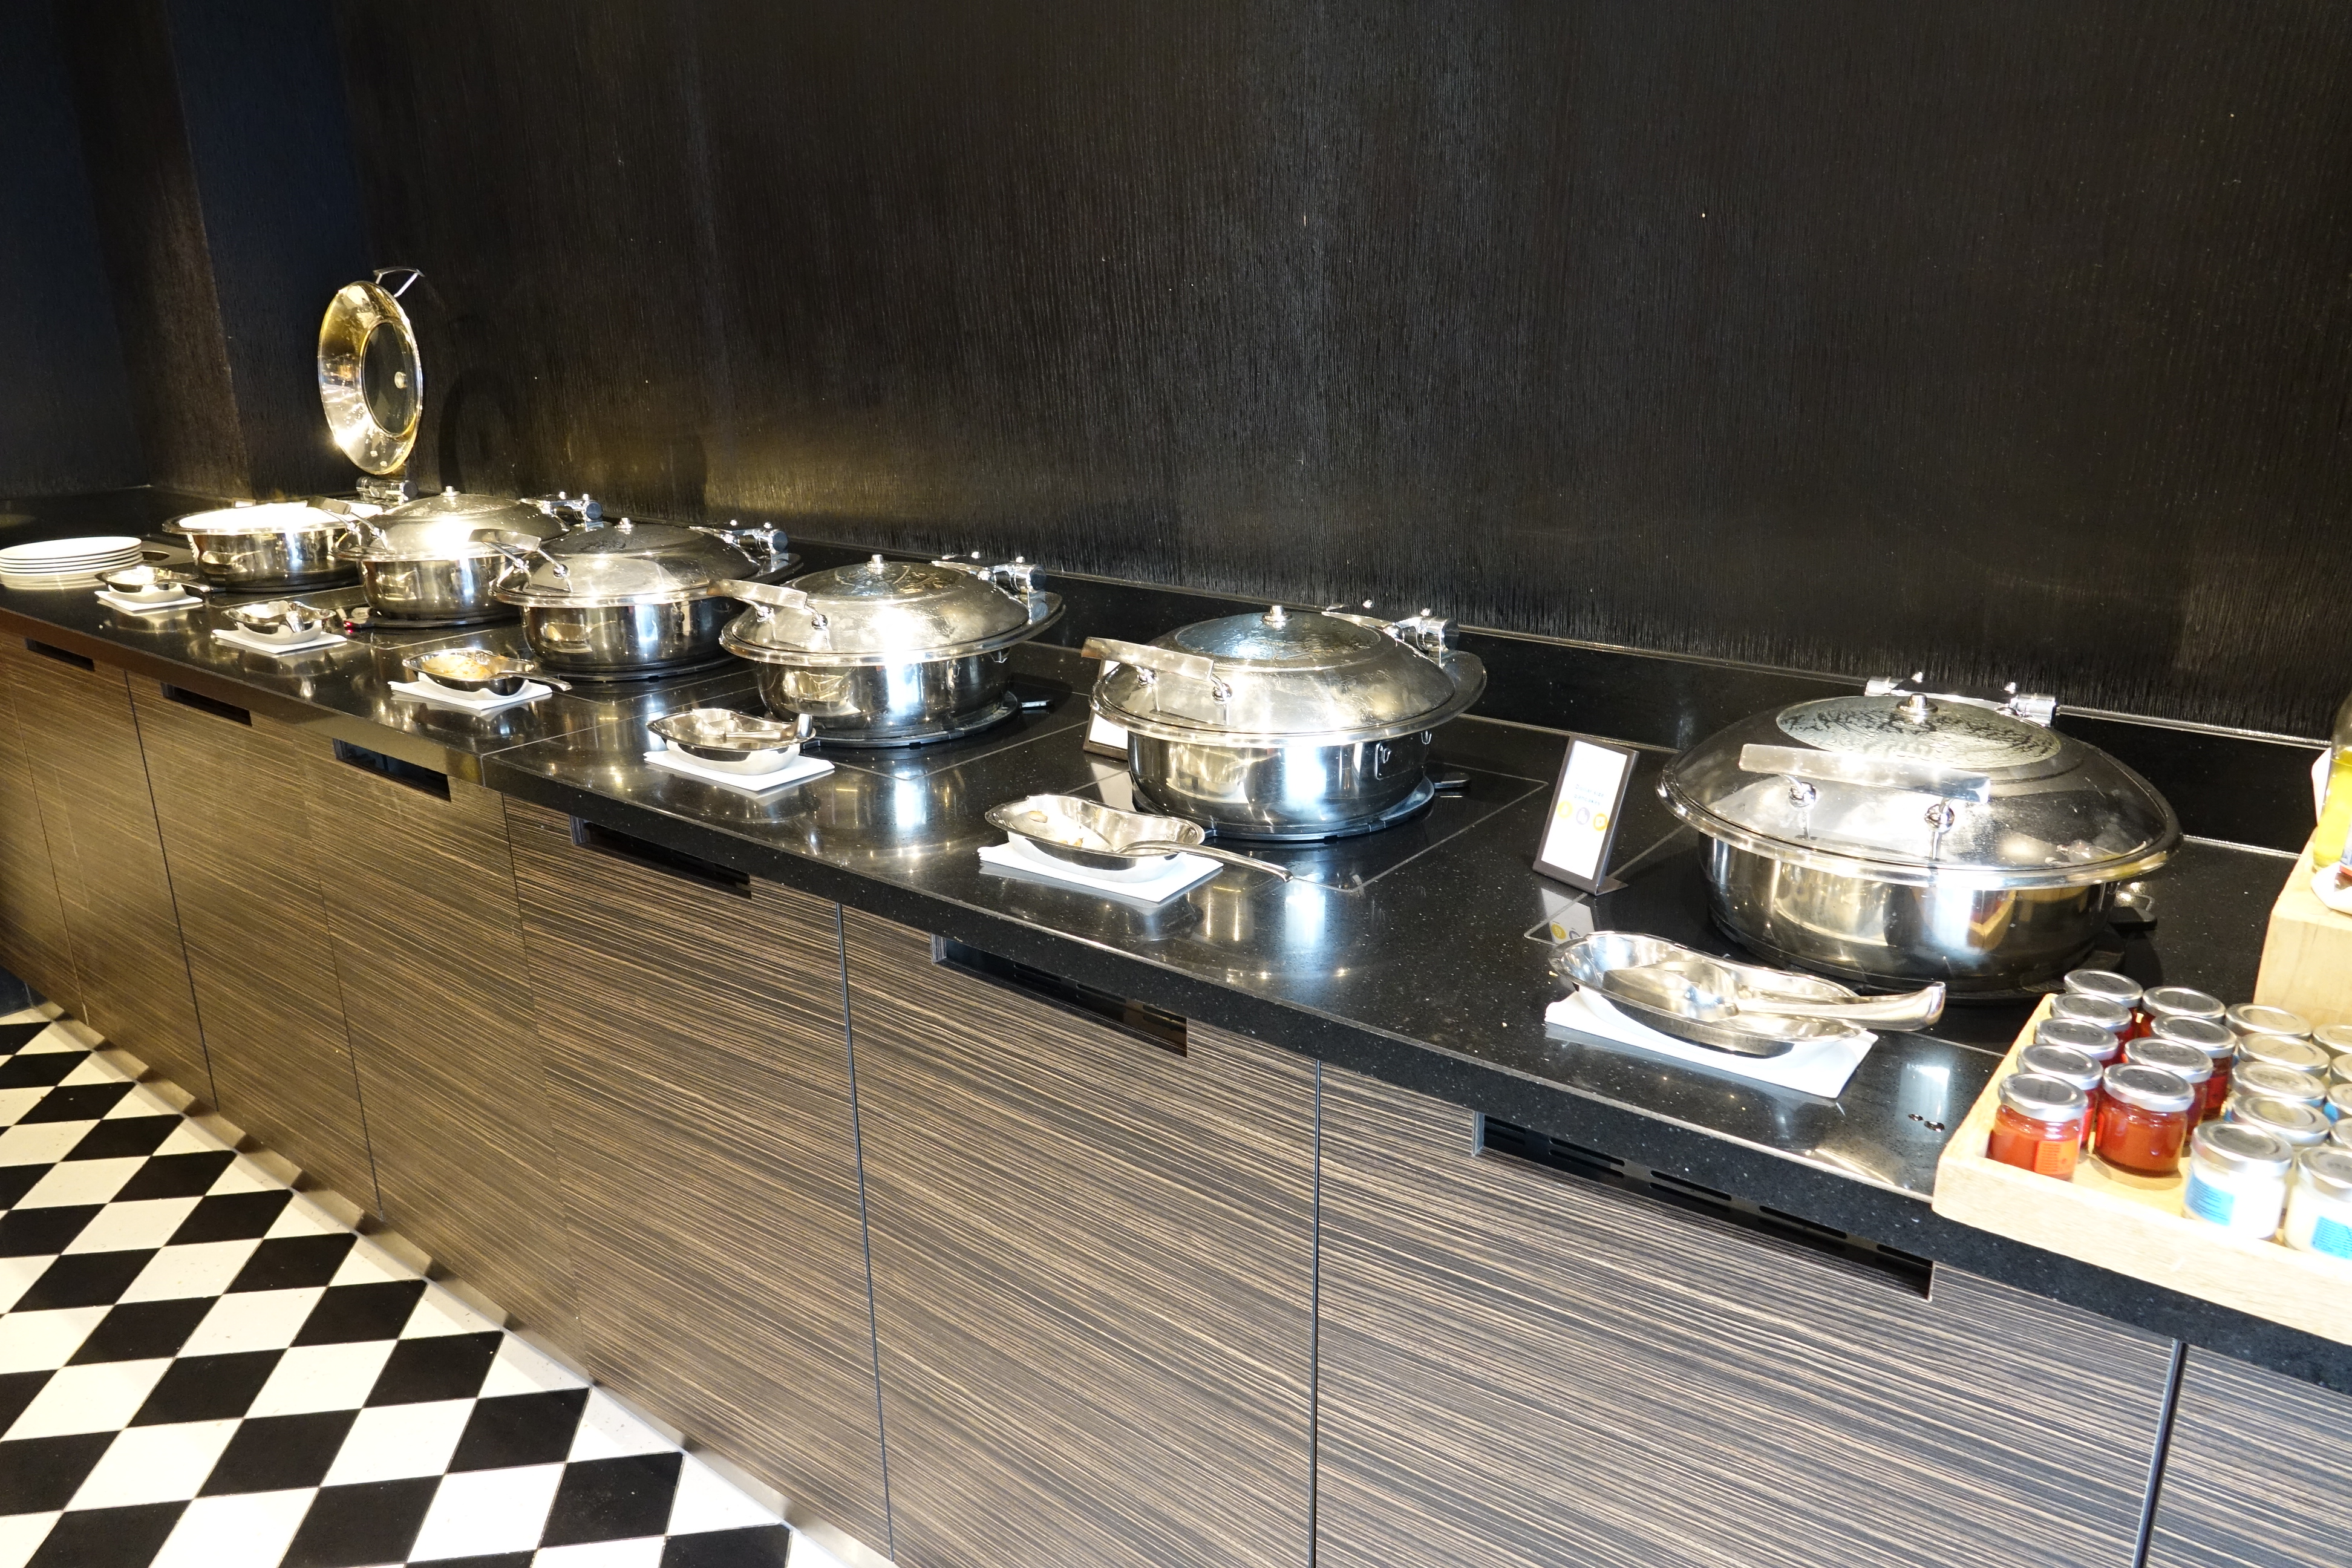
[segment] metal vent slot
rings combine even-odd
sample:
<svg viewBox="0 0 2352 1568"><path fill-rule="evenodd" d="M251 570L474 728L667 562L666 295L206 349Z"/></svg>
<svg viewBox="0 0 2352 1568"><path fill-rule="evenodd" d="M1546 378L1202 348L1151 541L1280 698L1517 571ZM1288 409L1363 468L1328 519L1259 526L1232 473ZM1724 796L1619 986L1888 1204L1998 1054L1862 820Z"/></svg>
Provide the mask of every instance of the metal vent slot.
<svg viewBox="0 0 2352 1568"><path fill-rule="evenodd" d="M574 816L572 820L572 836L574 845L663 874L747 898L751 895L751 874Z"/></svg>
<svg viewBox="0 0 2352 1568"><path fill-rule="evenodd" d="M344 742L334 742L334 755L339 762L379 775L398 784L446 801L450 795L449 782L446 774Z"/></svg>
<svg viewBox="0 0 2352 1568"><path fill-rule="evenodd" d="M94 659L35 639L27 638L24 642L27 650L37 655L88 671L94 671L96 667Z"/></svg>
<svg viewBox="0 0 2352 1568"><path fill-rule="evenodd" d="M160 688L165 700L235 722L250 726L253 721L248 710L182 687L163 683Z"/></svg>
<svg viewBox="0 0 2352 1568"><path fill-rule="evenodd" d="M1562 1174L1646 1197L1810 1250L1878 1275L1923 1298L1929 1294L1932 1262L1862 1237L1853 1235L1517 1125L1481 1117L1480 1152L1520 1160Z"/></svg>
<svg viewBox="0 0 2352 1568"><path fill-rule="evenodd" d="M1047 1005L1098 1022L1176 1055L1187 1055L1187 1022L1183 1017L1130 999L1122 998L972 947L944 936L933 935L933 962L985 982L1023 994Z"/></svg>

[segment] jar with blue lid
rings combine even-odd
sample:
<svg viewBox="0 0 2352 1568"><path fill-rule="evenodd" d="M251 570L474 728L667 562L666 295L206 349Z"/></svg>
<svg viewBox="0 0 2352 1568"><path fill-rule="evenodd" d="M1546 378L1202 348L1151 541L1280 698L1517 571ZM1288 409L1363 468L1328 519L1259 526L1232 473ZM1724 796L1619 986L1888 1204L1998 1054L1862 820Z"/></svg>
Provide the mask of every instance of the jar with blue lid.
<svg viewBox="0 0 2352 1568"><path fill-rule="evenodd" d="M2294 1166L2294 1152L2284 1141L2258 1128L2236 1122L2214 1121L2199 1126L2191 1139L2183 1205L2186 1215L2249 1237L2266 1240L2277 1232L2288 1198L2288 1181Z"/></svg>
<svg viewBox="0 0 2352 1568"><path fill-rule="evenodd" d="M2298 1156L2289 1201L2284 1239L2295 1248L2352 1259L2352 1150L2332 1144L2304 1150Z"/></svg>

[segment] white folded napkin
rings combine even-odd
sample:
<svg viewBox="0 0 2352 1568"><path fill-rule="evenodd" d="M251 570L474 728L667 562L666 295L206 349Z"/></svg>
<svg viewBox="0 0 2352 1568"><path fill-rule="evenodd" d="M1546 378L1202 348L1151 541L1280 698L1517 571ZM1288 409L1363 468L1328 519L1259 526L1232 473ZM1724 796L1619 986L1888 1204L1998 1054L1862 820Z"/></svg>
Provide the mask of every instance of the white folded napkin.
<svg viewBox="0 0 2352 1568"><path fill-rule="evenodd" d="M328 647L350 640L339 634L323 631L312 637L292 643L275 641L238 628L215 628L214 635L216 639L244 649L273 657L280 657Z"/></svg>
<svg viewBox="0 0 2352 1568"><path fill-rule="evenodd" d="M834 763L803 754L775 772L751 774L740 773L716 768L675 749L660 748L644 752L646 762L651 765L755 796L834 772Z"/></svg>
<svg viewBox="0 0 2352 1568"><path fill-rule="evenodd" d="M129 598L110 590L100 589L95 597L111 607L129 614L145 616L181 609L199 605L202 601L194 595L184 595L175 598L158 601L144 601Z"/></svg>
<svg viewBox="0 0 2352 1568"><path fill-rule="evenodd" d="M529 703L552 694L553 689L535 681L528 681L517 692L503 697L489 691L464 692L424 679L415 681L389 681L390 689L404 696L476 712L486 713Z"/></svg>
<svg viewBox="0 0 2352 1568"><path fill-rule="evenodd" d="M1828 1099L1837 1098L1876 1041L1876 1035L1866 1031L1854 1037L1798 1043L1781 1056L1757 1058L1696 1045L1661 1033L1632 1019L1591 988L1582 987L1546 1008L1546 1023L1615 1045L1669 1058L1677 1062Z"/></svg>
<svg viewBox="0 0 2352 1568"><path fill-rule="evenodd" d="M1014 837L1003 844L982 847L978 853L982 863L991 868L1062 883L1091 891L1147 905L1160 904L1216 876L1222 863L1204 857L1182 854L1172 856L1171 864L1149 879L1118 880L1050 856L1024 838Z"/></svg>

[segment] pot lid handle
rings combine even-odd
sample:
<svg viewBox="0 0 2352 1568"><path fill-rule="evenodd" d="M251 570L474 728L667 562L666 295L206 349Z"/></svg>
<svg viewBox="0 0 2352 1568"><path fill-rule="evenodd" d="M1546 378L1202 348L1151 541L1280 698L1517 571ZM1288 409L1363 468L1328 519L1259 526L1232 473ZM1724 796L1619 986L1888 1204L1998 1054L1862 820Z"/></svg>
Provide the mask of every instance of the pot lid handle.
<svg viewBox="0 0 2352 1568"><path fill-rule="evenodd" d="M1780 775L1812 783L1829 783L1917 792L1945 799L1985 804L1992 798L1990 776L1918 760L1847 755L1794 747L1750 743L1742 746L1738 764L1744 773Z"/></svg>
<svg viewBox="0 0 2352 1568"><path fill-rule="evenodd" d="M1209 687L1213 699L1222 703L1230 697L1231 688L1218 674L1215 661L1204 656L1182 653L1169 648L1107 637L1090 637L1080 650L1083 658L1109 660L1134 668L1148 684L1156 675L1167 675L1202 682Z"/></svg>
<svg viewBox="0 0 2352 1568"><path fill-rule="evenodd" d="M716 585L724 595L745 602L763 611L780 608L805 611L810 607L810 597L804 591L786 585L766 584L749 580L726 580Z"/></svg>

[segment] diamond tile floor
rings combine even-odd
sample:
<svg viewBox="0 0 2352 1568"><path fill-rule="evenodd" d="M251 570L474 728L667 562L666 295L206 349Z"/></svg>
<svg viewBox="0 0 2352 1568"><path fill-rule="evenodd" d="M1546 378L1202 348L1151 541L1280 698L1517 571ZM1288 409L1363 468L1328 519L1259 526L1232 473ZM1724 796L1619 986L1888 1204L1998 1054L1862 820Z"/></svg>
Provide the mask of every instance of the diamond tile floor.
<svg viewBox="0 0 2352 1568"><path fill-rule="evenodd" d="M37 1013L0 1017L0 1568L347 1568L419 1562L459 1568L835 1568L835 1560L619 1405L332 1218Z"/></svg>

